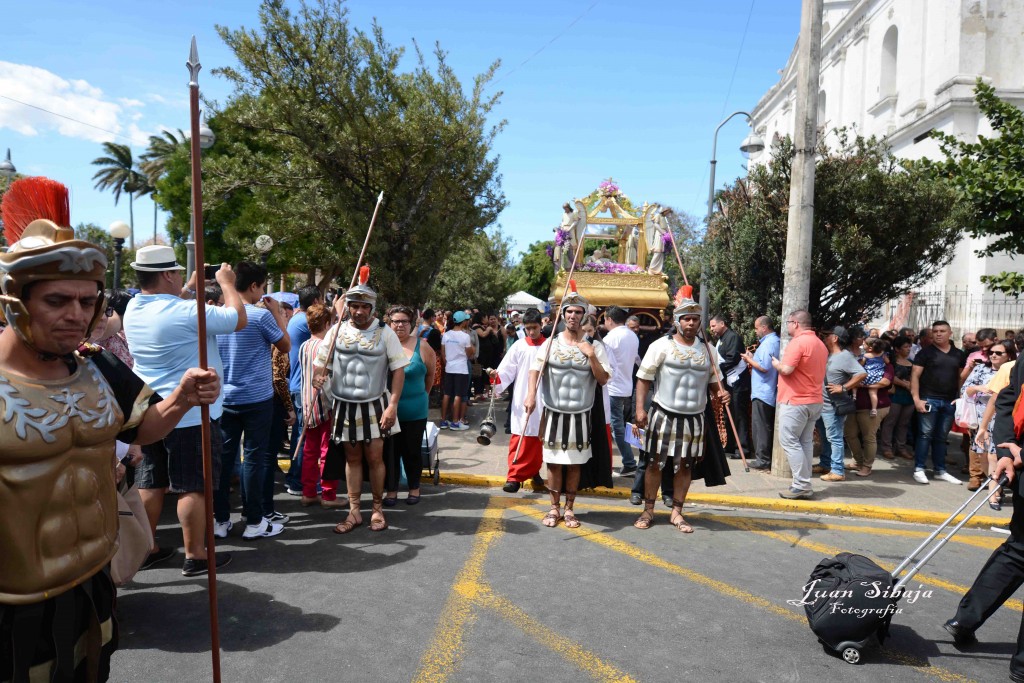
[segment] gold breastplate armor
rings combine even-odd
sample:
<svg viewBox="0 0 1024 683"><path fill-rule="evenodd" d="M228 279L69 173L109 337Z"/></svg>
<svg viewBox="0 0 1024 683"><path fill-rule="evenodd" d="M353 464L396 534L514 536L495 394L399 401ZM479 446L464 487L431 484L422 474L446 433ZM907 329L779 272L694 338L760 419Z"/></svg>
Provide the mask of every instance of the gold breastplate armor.
<svg viewBox="0 0 1024 683"><path fill-rule="evenodd" d="M117 507L113 469L115 436L124 428L124 418L111 389L97 367L87 360L79 360L76 373L60 380L36 380L0 373L0 520L0 603L21 604L36 602L64 592L102 568L115 553L117 540Z"/></svg>

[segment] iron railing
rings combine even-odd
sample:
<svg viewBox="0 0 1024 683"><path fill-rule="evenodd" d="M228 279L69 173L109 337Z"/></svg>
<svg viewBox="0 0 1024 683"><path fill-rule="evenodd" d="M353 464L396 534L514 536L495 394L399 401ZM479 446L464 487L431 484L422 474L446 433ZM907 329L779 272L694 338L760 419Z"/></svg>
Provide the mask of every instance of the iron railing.
<svg viewBox="0 0 1024 683"><path fill-rule="evenodd" d="M905 326L918 330L930 326L934 320L945 320L950 323L956 339L966 331L975 331L984 327L996 328L1001 336L1006 330L1018 330L1024 327L1024 299L993 292L972 293L967 287L959 288L930 289L911 292L900 299L888 303L884 309L885 319L891 326L900 327Z"/></svg>

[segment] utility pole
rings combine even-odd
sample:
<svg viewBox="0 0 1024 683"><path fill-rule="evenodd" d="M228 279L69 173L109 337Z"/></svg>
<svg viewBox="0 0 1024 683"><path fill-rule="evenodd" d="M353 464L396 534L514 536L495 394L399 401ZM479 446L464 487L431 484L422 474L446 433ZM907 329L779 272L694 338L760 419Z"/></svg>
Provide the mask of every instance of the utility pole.
<svg viewBox="0 0 1024 683"><path fill-rule="evenodd" d="M809 283L812 254L815 165L817 138L817 120L821 51L823 0L802 0L801 22L797 64L797 90L794 139L795 154L792 164L783 296L782 321L794 310L807 308L809 301ZM787 458L778 440L778 424L776 424L772 463L772 475L789 478L792 474ZM789 339L788 327L783 324L781 339L783 350Z"/></svg>

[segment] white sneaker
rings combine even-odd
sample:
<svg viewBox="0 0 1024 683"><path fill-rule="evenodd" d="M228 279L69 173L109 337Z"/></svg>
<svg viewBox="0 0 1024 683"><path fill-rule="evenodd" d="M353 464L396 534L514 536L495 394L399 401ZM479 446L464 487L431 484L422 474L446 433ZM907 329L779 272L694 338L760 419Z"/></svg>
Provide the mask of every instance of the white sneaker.
<svg viewBox="0 0 1024 683"><path fill-rule="evenodd" d="M454 431L466 431L470 429L469 425L464 422L456 422L451 425L450 429Z"/></svg>
<svg viewBox="0 0 1024 683"><path fill-rule="evenodd" d="M929 484L929 481L923 469L919 469L914 471L913 477L915 481L921 484Z"/></svg>
<svg viewBox="0 0 1024 683"><path fill-rule="evenodd" d="M224 522L215 522L214 527L214 536L218 538L227 538L233 527L231 520Z"/></svg>
<svg viewBox="0 0 1024 683"><path fill-rule="evenodd" d="M963 482L954 476L946 472L942 472L935 475L935 478L952 484L961 485Z"/></svg>
<svg viewBox="0 0 1024 683"><path fill-rule="evenodd" d="M280 524L276 524L263 519L259 525L253 526L251 525L247 526L242 536L243 540L255 540L261 538L266 538L275 536L283 532L284 526Z"/></svg>

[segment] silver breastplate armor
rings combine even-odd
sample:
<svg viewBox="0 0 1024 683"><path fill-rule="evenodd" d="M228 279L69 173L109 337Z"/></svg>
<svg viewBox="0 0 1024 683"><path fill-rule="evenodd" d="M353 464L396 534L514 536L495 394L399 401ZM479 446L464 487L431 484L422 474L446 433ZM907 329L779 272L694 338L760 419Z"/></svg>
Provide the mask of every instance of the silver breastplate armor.
<svg viewBox="0 0 1024 683"><path fill-rule="evenodd" d="M547 363L541 387L543 404L549 409L564 413L582 413L590 410L594 403L597 381L591 369L589 360L578 348L560 343L556 338Z"/></svg>
<svg viewBox="0 0 1024 683"><path fill-rule="evenodd" d="M376 399L384 394L386 386L388 362L385 345L382 338L383 328L376 323L366 330L359 330L347 322L339 329L332 365L332 374L329 387L333 398L347 402L364 402Z"/></svg>
<svg viewBox="0 0 1024 683"><path fill-rule="evenodd" d="M704 411L707 400L707 389L711 371L711 365L709 356L703 344L697 343L690 347L679 344L672 340L670 348L656 375L656 389L654 400L668 411L684 414L698 414Z"/></svg>

